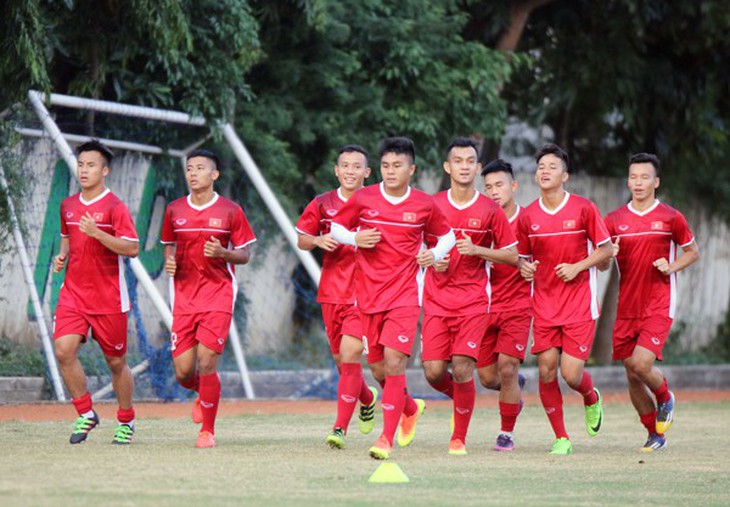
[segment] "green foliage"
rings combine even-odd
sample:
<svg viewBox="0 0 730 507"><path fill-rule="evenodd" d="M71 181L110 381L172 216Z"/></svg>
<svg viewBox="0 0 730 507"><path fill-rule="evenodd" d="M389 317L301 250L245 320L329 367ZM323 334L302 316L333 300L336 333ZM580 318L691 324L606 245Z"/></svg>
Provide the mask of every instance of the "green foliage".
<svg viewBox="0 0 730 507"><path fill-rule="evenodd" d="M20 344L3 336L0 340L0 377L19 376L45 376L45 363L42 355L38 347Z"/></svg>

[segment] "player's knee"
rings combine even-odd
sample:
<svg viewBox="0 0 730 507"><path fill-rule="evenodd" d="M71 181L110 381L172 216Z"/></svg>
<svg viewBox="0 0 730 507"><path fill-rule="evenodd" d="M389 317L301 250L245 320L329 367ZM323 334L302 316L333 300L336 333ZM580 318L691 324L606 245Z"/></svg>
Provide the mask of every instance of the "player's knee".
<svg viewBox="0 0 730 507"><path fill-rule="evenodd" d="M500 381L495 373L497 372L488 371L484 369L478 369L478 375L481 385L486 388L492 390L499 390L500 386Z"/></svg>
<svg viewBox="0 0 730 507"><path fill-rule="evenodd" d="M108 367L112 374L119 374L127 367L126 358L125 356L120 357L108 356L104 356Z"/></svg>
<svg viewBox="0 0 730 507"><path fill-rule="evenodd" d="M539 373L539 381L543 383L549 383L555 381L557 378L557 367L555 367L544 365L540 365L538 369Z"/></svg>
<svg viewBox="0 0 730 507"><path fill-rule="evenodd" d="M76 358L76 352L75 348L73 348L56 344L55 348L55 352L56 358L60 364L64 365L73 362Z"/></svg>
<svg viewBox="0 0 730 507"><path fill-rule="evenodd" d="M631 374L639 379L641 379L646 376L651 372L653 364L649 361L646 361L632 357L628 359L624 362L627 371L627 375Z"/></svg>
<svg viewBox="0 0 730 507"><path fill-rule="evenodd" d="M575 389L581 384L582 380L582 371L578 371L566 369L561 369L561 375L562 377L568 385Z"/></svg>
<svg viewBox="0 0 730 507"><path fill-rule="evenodd" d="M516 380L518 373L518 364L510 362L504 361L506 362L500 362L498 365L499 378L501 379L502 383L508 384Z"/></svg>
<svg viewBox="0 0 730 507"><path fill-rule="evenodd" d="M443 378L447 371L447 368L436 365L429 361L423 363L424 375L428 383L432 384L436 384L440 382Z"/></svg>
<svg viewBox="0 0 730 507"><path fill-rule="evenodd" d="M460 383L468 382L469 380L473 378L473 365L467 362L459 362L453 364L452 374L455 382Z"/></svg>

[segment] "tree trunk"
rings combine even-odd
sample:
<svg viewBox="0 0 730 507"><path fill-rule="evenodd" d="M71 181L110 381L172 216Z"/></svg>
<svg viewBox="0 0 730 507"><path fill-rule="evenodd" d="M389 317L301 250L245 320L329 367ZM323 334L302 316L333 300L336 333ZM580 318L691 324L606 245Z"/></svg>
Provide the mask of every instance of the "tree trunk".
<svg viewBox="0 0 730 507"><path fill-rule="evenodd" d="M532 11L537 8L555 1L556 0L512 0L510 3L510 20L509 25L505 31L501 36L495 48L501 51L514 51L516 50L527 22Z"/></svg>

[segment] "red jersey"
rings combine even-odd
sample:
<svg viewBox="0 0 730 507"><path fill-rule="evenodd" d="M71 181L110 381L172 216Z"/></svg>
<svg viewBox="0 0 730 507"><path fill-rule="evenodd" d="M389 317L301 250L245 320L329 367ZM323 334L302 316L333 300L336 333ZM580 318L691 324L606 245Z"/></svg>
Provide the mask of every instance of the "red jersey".
<svg viewBox="0 0 730 507"><path fill-rule="evenodd" d="M659 315L674 318L676 297L677 272L668 276L663 274L652 265L655 260L665 257L669 263L675 262L677 255L677 246L686 247L695 240L683 215L673 208L657 200L650 208L641 212L634 209L630 203L608 214L605 221L609 232L614 239L620 238L619 251L616 259L620 275L620 281L617 318L638 318Z"/></svg>
<svg viewBox="0 0 730 507"><path fill-rule="evenodd" d="M357 250L356 290L357 304L364 313L372 314L406 306L418 306L423 274L415 259L424 242L424 233L429 233L438 237L448 234L451 229L442 213L428 194L410 187L402 198L393 198L386 195L381 183L363 188L354 193L332 220L351 231L356 228L380 230L382 240L372 248Z"/></svg>
<svg viewBox="0 0 730 507"><path fill-rule="evenodd" d="M490 302L487 287L489 275L486 261L478 256L462 256L454 246L451 251L448 269L444 272L437 272L433 269L427 269L425 280L423 307L425 315L448 316L461 316L488 312ZM459 205L453 202L450 196L450 190L445 190L434 195L433 199L440 209L453 229L457 239L462 239L464 234L469 235L474 244L482 247L499 249L515 246L517 242L503 211L495 202L478 192L470 202L464 205ZM435 245L437 238L428 234L426 238L429 246Z"/></svg>
<svg viewBox="0 0 730 507"><path fill-rule="evenodd" d="M518 267L496 263L490 263L487 291L491 295L490 313L527 309L531 308L531 284L522 277ZM518 227L518 218L524 210L517 204L515 214L508 220L513 233L516 238Z"/></svg>
<svg viewBox="0 0 730 507"><path fill-rule="evenodd" d="M322 275L319 284L317 301L321 303L342 304L351 304L355 302L354 279L356 263L355 258L355 247L348 245L339 245L333 252L323 251ZM347 201L342 195L339 188L319 195L308 204L296 225L296 230L300 233L312 236L325 235L329 233L332 219Z"/></svg>
<svg viewBox="0 0 730 507"><path fill-rule="evenodd" d="M214 311L232 314L234 302L238 287L235 277L235 267L221 258L209 258L204 256L204 244L213 236L218 239L224 248L240 249L256 241L255 237L241 207L237 204L214 193L214 198L203 206L193 205L189 196L180 198L170 203L167 207L162 229L161 240L162 244L176 244L175 258L177 267L172 283L170 297L174 315L180 315Z"/></svg>
<svg viewBox="0 0 730 507"><path fill-rule="evenodd" d="M107 188L100 195L89 201L85 201L80 192L63 200L60 208L61 220L61 236L69 238L70 247L65 279L59 295L58 305L73 308L82 313L89 314L109 314L129 312L130 305L123 264L123 257L113 252L94 239L81 232L79 228L80 220L88 212L93 218L99 229L113 236L138 243L134 224L129 211L125 204Z"/></svg>
<svg viewBox="0 0 730 507"><path fill-rule="evenodd" d="M597 272L596 267L580 272L572 282L563 282L555 273L555 267L562 263L572 264L582 260L592 253L595 247L611 240L606 227L596 206L586 198L565 192L565 196L561 204L554 210L545 209L541 197L525 208L518 219L518 249L520 256L530 257L540 262L534 277L533 307L536 318L542 320L542 325L557 326L592 320L599 316L597 293Z"/></svg>

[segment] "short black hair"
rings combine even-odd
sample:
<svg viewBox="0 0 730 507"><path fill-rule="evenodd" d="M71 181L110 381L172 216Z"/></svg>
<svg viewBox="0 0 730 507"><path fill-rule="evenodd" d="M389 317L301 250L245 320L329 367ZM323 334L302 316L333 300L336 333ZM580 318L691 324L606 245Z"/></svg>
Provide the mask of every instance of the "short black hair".
<svg viewBox="0 0 730 507"><path fill-rule="evenodd" d="M642 152L631 155L629 159L629 166L636 163L651 163L655 170L655 176L659 178L660 168L660 161L657 155L652 153Z"/></svg>
<svg viewBox="0 0 730 507"><path fill-rule="evenodd" d="M483 168L481 172L481 176L483 177L491 173L504 172L508 174L513 181L514 179L514 174L512 166L509 162L507 162L502 159L497 159L490 162Z"/></svg>
<svg viewBox="0 0 730 507"><path fill-rule="evenodd" d="M467 137L456 137L451 141L447 147L446 153L447 159L452 149L457 147L464 148L470 147L474 149L478 158L479 155L478 144L474 140Z"/></svg>
<svg viewBox="0 0 730 507"><path fill-rule="evenodd" d="M361 154L365 157L366 161L366 165L369 164L369 155L366 149L359 145L353 144L349 144L341 147L338 152L337 157L339 161L339 156L345 153L349 153L356 152Z"/></svg>
<svg viewBox="0 0 730 507"><path fill-rule="evenodd" d="M97 140L92 140L82 144L78 146L76 150L77 156L84 152L95 151L100 153L109 167L114 157L114 155L112 151Z"/></svg>
<svg viewBox="0 0 730 507"><path fill-rule="evenodd" d="M220 170L220 162L218 156L210 150L198 148L189 153L186 158L186 162L193 158L198 157L203 157L208 159L214 162L214 170Z"/></svg>
<svg viewBox="0 0 730 507"><path fill-rule="evenodd" d="M379 147L379 156L382 158L384 154L388 153L403 154L408 155L411 159L411 163L414 163L416 159L415 154L415 144L410 138L404 137L390 137L382 140Z"/></svg>
<svg viewBox="0 0 730 507"><path fill-rule="evenodd" d="M563 161L565 170L569 172L569 158L567 152L557 145L553 143L547 143L542 146L535 156L536 163L539 163L539 160L544 156L548 154L552 154L558 157Z"/></svg>

